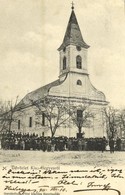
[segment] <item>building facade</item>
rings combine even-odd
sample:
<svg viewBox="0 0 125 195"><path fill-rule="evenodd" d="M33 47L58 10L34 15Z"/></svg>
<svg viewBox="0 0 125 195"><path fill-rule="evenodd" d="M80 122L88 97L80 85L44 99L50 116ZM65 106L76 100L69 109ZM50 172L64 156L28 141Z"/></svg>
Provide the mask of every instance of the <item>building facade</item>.
<svg viewBox="0 0 125 195"><path fill-rule="evenodd" d="M33 133L34 132L40 134L44 133L44 135L50 135L50 131L45 123L47 122L44 116L40 116L40 120L42 121L42 125L38 125L37 121L38 119L36 115L36 108L35 108L29 104L29 100L36 101L45 97L61 99L67 101L71 102L79 107L80 104L84 104L90 102L91 102L91 112L95 115L92 122L93 124L90 128L84 127L83 130L85 134L85 137L99 137L106 136L106 130L104 120L103 112L103 108L107 106L108 103L105 96L102 92L97 90L91 83L89 77L87 60L87 56L88 50L90 46L86 44L82 36L78 22L74 11L74 7L72 5L72 10L64 38L62 43L60 47L58 48L60 61L59 68L59 78L55 81L36 90L26 95L21 101L18 105L23 110L22 114L18 117L18 124L16 124L12 127L17 131L20 131L24 133L28 132ZM71 123L67 122L67 124L60 126L56 132L55 136L59 136L76 137L78 130L76 126Z"/></svg>

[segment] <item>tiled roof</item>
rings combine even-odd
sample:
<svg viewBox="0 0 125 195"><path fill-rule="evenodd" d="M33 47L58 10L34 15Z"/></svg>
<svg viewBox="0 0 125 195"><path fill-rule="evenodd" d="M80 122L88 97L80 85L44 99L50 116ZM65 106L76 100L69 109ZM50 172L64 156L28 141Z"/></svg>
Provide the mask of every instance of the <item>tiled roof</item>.
<svg viewBox="0 0 125 195"><path fill-rule="evenodd" d="M88 47L89 49L89 45L86 44L83 39L78 23L76 17L74 10L72 10L70 18L68 24L66 32L64 37L63 42L59 48L57 49L60 50L71 44L72 45L80 46L87 49Z"/></svg>
<svg viewBox="0 0 125 195"><path fill-rule="evenodd" d="M59 79L57 80L55 80L55 81L48 84L33 91L29 93L21 100L17 106L17 109L24 108L22 107L30 106L32 102L32 101L36 101L40 99L43 99L48 93L50 88L54 86L60 85L61 83Z"/></svg>

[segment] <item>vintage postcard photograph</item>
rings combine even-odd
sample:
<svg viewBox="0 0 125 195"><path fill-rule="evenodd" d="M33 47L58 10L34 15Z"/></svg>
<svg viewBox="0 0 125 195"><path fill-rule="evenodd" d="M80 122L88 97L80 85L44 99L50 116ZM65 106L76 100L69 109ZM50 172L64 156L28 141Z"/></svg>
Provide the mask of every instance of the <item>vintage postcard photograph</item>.
<svg viewBox="0 0 125 195"><path fill-rule="evenodd" d="M125 0L76 0L72 1L62 0L0 0L0 91L0 195L67 195L71 194L75 195L125 195L125 190L124 186L125 184Z"/></svg>

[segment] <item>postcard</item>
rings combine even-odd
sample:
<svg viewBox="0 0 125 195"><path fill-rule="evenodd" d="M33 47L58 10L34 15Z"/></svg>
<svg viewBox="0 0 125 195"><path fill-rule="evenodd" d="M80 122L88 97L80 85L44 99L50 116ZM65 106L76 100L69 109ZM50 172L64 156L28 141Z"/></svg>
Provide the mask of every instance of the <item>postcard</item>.
<svg viewBox="0 0 125 195"><path fill-rule="evenodd" d="M0 79L0 187L0 195L70 195L125 195L125 190L125 97L125 70L125 0L76 0L72 1L60 0L0 0L0 70L1 74Z"/></svg>

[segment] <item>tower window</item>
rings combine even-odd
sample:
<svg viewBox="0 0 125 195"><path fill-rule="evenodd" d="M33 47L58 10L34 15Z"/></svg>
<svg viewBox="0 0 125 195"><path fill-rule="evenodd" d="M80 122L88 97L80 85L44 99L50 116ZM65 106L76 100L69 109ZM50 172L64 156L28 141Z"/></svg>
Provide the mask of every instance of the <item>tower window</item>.
<svg viewBox="0 0 125 195"><path fill-rule="evenodd" d="M18 120L18 130L20 130L20 120Z"/></svg>
<svg viewBox="0 0 125 195"><path fill-rule="evenodd" d="M63 70L67 69L66 68L66 62L67 60L65 56L63 59Z"/></svg>
<svg viewBox="0 0 125 195"><path fill-rule="evenodd" d="M64 53L66 51L66 47L64 47L63 50Z"/></svg>
<svg viewBox="0 0 125 195"><path fill-rule="evenodd" d="M80 46L76 46L77 50L80 51L81 51L81 47Z"/></svg>
<svg viewBox="0 0 125 195"><path fill-rule="evenodd" d="M42 126L45 126L45 115L46 114L42 113Z"/></svg>
<svg viewBox="0 0 125 195"><path fill-rule="evenodd" d="M76 58L76 66L78 69L82 69L82 60L81 56L78 55Z"/></svg>
<svg viewBox="0 0 125 195"><path fill-rule="evenodd" d="M29 127L32 127L32 117L29 117Z"/></svg>
<svg viewBox="0 0 125 195"><path fill-rule="evenodd" d="M77 80L77 85L82 85L82 84L81 80Z"/></svg>

